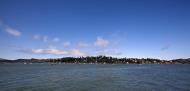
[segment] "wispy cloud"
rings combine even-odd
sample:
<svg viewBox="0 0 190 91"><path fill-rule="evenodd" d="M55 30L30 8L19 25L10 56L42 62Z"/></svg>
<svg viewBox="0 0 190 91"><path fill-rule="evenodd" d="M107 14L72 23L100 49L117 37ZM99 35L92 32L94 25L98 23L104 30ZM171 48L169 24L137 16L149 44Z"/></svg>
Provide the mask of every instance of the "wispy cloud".
<svg viewBox="0 0 190 91"><path fill-rule="evenodd" d="M107 39L105 39L101 37L97 37L95 41L91 41L91 43L81 42L76 43L76 45L72 46L71 47L71 42L69 41L62 42L63 48L70 47L65 50L61 49L60 49L54 46L48 46L48 48L29 49L25 52L27 52L35 54L42 54L46 55L47 54L56 55L67 56L71 56L75 57L82 56L99 55L121 55L121 53L117 51L116 50L115 48L113 51L112 47L113 49L113 42ZM60 41L59 37L56 37L52 39L45 35L39 35L37 34L33 36L33 39L38 40L45 42L47 42L51 44L51 43ZM88 49L79 49L81 48L90 48ZM51 40L53 41L48 41Z"/></svg>
<svg viewBox="0 0 190 91"><path fill-rule="evenodd" d="M63 46L66 47L70 46L72 44L68 41L67 41L63 43Z"/></svg>
<svg viewBox="0 0 190 91"><path fill-rule="evenodd" d="M83 56L87 56L87 53L85 53L78 49L74 49L67 51L61 49L53 48L46 48L42 49L44 48L40 48L38 49L20 49L21 52L24 52L36 54L48 54L55 55L70 56L76 57Z"/></svg>
<svg viewBox="0 0 190 91"><path fill-rule="evenodd" d="M87 56L87 54L83 52L81 52L81 51L77 49L74 49L70 51L70 55L75 56Z"/></svg>
<svg viewBox="0 0 190 91"><path fill-rule="evenodd" d="M100 55L113 56L118 56L122 54L119 50L117 46L119 43L120 42L116 42L120 39L118 37L120 36L116 36L116 33L114 36L110 36L108 41L108 39L105 39L101 37L97 37L96 42L95 40L94 44L96 48L96 50L94 51L96 55Z"/></svg>
<svg viewBox="0 0 190 91"><path fill-rule="evenodd" d="M41 36L39 35L35 35L34 34L33 39L38 40L42 39L41 38Z"/></svg>
<svg viewBox="0 0 190 91"><path fill-rule="evenodd" d="M96 55L104 55L108 56L121 55L123 53L116 51L118 50L110 49L101 49L103 50L98 50L96 51Z"/></svg>
<svg viewBox="0 0 190 91"><path fill-rule="evenodd" d="M23 34L18 30L13 28L5 24L3 24L3 23L0 19L0 29L11 35L17 37L19 37Z"/></svg>
<svg viewBox="0 0 190 91"><path fill-rule="evenodd" d="M40 40L44 42L47 42L48 40L48 36L44 35L43 36L41 35L35 34L34 36L33 34L33 39L36 40Z"/></svg>
<svg viewBox="0 0 190 91"><path fill-rule="evenodd" d="M68 54L68 52L63 50L55 49L32 49L32 51L31 52L35 54L49 54L60 55L64 55Z"/></svg>
<svg viewBox="0 0 190 91"><path fill-rule="evenodd" d="M5 30L7 33L16 37L17 37L21 36L21 32L17 30L10 27L6 27Z"/></svg>
<svg viewBox="0 0 190 91"><path fill-rule="evenodd" d="M80 48L85 48L90 46L90 44L82 42L80 42L76 45Z"/></svg>
<svg viewBox="0 0 190 91"><path fill-rule="evenodd" d="M97 39L94 44L95 46L104 48L108 46L109 45L109 41L100 37L97 37Z"/></svg>

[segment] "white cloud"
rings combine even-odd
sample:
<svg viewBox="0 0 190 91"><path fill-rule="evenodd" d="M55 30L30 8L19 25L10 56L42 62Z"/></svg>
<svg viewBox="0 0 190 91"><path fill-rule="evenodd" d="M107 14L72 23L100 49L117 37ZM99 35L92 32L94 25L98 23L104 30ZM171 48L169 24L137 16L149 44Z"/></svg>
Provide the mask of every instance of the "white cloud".
<svg viewBox="0 0 190 91"><path fill-rule="evenodd" d="M68 54L68 52L63 50L55 49L32 49L32 53L39 54L51 54L60 55L64 55Z"/></svg>
<svg viewBox="0 0 190 91"><path fill-rule="evenodd" d="M100 37L97 37L97 39L95 43L94 44L95 46L104 48L108 46L109 45L109 41Z"/></svg>
<svg viewBox="0 0 190 91"><path fill-rule="evenodd" d="M10 27L7 25L3 24L3 23L0 19L0 29L6 32L11 35L16 37L20 37L22 33L19 31Z"/></svg>
<svg viewBox="0 0 190 91"><path fill-rule="evenodd" d="M46 49L33 49L29 51L30 50L24 50L24 52L30 52L36 54L46 54L59 55L65 55L77 57L82 56L86 56L87 54L77 49L73 49L69 51L65 51L60 49L54 48L48 48Z"/></svg>
<svg viewBox="0 0 190 91"><path fill-rule="evenodd" d="M6 32L12 35L17 37L21 36L21 32L12 28L8 27L5 29Z"/></svg>
<svg viewBox="0 0 190 91"><path fill-rule="evenodd" d="M82 42L79 42L78 45L79 48L89 47L90 45L86 43Z"/></svg>
<svg viewBox="0 0 190 91"><path fill-rule="evenodd" d="M100 50L96 51L96 55L104 55L108 56L121 55L123 53L116 51L118 50L110 49L103 49L105 50Z"/></svg>
<svg viewBox="0 0 190 91"><path fill-rule="evenodd" d="M86 56L88 54L81 52L81 51L77 49L74 49L70 51L70 55L75 56Z"/></svg>
<svg viewBox="0 0 190 91"><path fill-rule="evenodd" d="M63 45L65 47L67 47L71 45L72 44L68 41L66 42L64 42Z"/></svg>
<svg viewBox="0 0 190 91"><path fill-rule="evenodd" d="M44 35L40 35L36 34L37 35L33 35L33 39L38 40L45 42L49 41L48 40L48 36Z"/></svg>
<svg viewBox="0 0 190 91"><path fill-rule="evenodd" d="M58 42L60 39L56 37L56 38L53 39L54 42Z"/></svg>

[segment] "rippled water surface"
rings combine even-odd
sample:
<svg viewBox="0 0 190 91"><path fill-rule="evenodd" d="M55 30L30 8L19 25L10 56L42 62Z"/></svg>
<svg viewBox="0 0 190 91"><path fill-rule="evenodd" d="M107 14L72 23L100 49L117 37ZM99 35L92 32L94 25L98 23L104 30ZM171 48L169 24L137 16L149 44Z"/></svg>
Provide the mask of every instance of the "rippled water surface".
<svg viewBox="0 0 190 91"><path fill-rule="evenodd" d="M0 64L0 91L190 91L190 65L121 65L117 64L113 65L109 64L60 64L51 66L50 64L26 64L28 65L20 64Z"/></svg>

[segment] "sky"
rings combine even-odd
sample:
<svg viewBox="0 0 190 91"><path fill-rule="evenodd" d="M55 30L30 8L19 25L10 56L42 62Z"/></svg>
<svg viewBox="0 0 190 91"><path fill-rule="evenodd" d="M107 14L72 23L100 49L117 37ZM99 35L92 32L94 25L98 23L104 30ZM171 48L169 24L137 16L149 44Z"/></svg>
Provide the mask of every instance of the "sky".
<svg viewBox="0 0 190 91"><path fill-rule="evenodd" d="M69 57L92 56L103 55L116 57L139 58L150 58L167 59L186 58L190 58L190 0L0 0L0 58L12 59L27 58L56 58Z"/></svg>

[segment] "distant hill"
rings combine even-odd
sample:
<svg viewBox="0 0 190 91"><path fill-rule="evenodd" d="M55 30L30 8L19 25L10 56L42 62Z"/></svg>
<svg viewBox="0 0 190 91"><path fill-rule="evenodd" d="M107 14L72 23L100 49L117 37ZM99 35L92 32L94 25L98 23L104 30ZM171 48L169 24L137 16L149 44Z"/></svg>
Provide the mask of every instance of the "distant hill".
<svg viewBox="0 0 190 91"><path fill-rule="evenodd" d="M92 56L90 57L76 57L78 58L72 57L57 58L51 59L34 59L36 58L28 59L21 59L11 60L0 58L0 63L77 63L75 64L79 63L83 63L96 64L190 64L190 58L185 59L181 59L165 60L158 59L146 58L139 59L137 58L118 58L102 56Z"/></svg>
<svg viewBox="0 0 190 91"><path fill-rule="evenodd" d="M7 59L0 58L0 61L7 60Z"/></svg>

